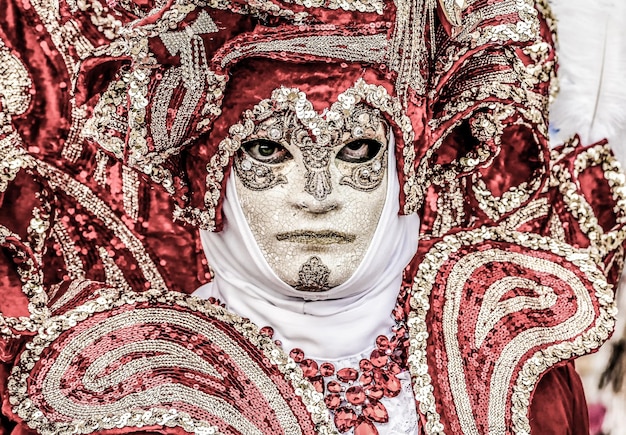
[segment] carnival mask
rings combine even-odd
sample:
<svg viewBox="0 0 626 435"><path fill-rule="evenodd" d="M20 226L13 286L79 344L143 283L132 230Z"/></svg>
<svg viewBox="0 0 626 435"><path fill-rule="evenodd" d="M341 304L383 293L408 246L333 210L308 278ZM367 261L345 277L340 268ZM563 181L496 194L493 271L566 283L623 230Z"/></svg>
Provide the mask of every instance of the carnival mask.
<svg viewBox="0 0 626 435"><path fill-rule="evenodd" d="M365 104L354 104L349 95L342 94L337 102L320 114L316 112L304 93L294 88L279 88L273 92L272 98L260 102L252 111L255 122L243 122L242 127L251 130L235 157L236 187L240 203L253 235L266 261L281 280L301 291L324 291L348 281L360 264L374 235L386 197L388 128L379 111Z"/></svg>

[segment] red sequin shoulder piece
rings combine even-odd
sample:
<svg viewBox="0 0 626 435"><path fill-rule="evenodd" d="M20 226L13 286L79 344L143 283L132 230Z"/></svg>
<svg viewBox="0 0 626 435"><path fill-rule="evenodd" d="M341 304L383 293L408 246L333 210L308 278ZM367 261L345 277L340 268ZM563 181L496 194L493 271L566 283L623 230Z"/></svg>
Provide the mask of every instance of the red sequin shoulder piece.
<svg viewBox="0 0 626 435"><path fill-rule="evenodd" d="M488 433L493 430L503 433L566 433L570 430L584 430L587 423L582 387L569 361L597 349L612 334L616 313L613 290L623 267L626 214L622 205L626 196L625 177L605 141L584 148L576 139L550 152L547 183L535 194L509 203L505 194L499 197L483 187L503 187L503 177L487 171L461 180L468 196L476 195L478 199L465 203L463 213L457 214L463 227L438 236L436 226L423 225L424 237L415 261L410 313L410 367L416 382L415 394L418 402L430 404L425 414L427 433ZM581 416L574 423L568 417L561 428L535 418L547 397L552 397L549 407L561 416ZM427 203L436 204L444 193L434 191ZM504 201L500 212L492 207ZM483 216L472 224L471 217ZM506 155L496 158L503 160L512 157ZM544 375L551 380L542 383ZM482 188L473 188L478 181Z"/></svg>
<svg viewBox="0 0 626 435"><path fill-rule="evenodd" d="M160 433L253 434L332 433L332 428L322 395L304 378L300 369L271 339L260 333L256 326L213 303L179 293L153 290L141 293L123 292L89 281L74 281L65 291L73 296L70 301L56 301L55 313L21 353L8 380L6 408L11 410L9 416L20 425L27 425L42 434L55 434L68 432L114 434L153 430Z"/></svg>

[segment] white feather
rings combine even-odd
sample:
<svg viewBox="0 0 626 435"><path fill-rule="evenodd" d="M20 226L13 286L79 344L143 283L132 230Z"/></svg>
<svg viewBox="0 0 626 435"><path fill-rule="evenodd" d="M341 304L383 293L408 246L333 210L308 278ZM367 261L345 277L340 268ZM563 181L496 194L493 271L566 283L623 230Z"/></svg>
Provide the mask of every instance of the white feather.
<svg viewBox="0 0 626 435"><path fill-rule="evenodd" d="M551 138L555 145L562 142L577 133L581 136L583 144L590 144L607 137L621 164L626 168L626 0L551 0L550 2L557 20L559 44L557 50L560 67L558 71L561 91L551 107Z"/></svg>

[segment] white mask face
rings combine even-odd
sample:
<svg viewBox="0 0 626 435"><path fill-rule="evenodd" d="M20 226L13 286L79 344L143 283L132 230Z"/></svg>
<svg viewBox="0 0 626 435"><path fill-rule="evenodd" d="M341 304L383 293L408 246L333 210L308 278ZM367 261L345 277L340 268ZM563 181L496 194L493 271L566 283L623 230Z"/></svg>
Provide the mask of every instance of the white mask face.
<svg viewBox="0 0 626 435"><path fill-rule="evenodd" d="M273 93L294 103L282 106L280 111L268 110L268 116L254 126L254 131L242 145L235 159L236 187L241 206L253 234L267 262L280 279L298 290L320 292L338 286L350 278L361 262L373 237L386 199L387 175L387 127L378 110L360 104L349 111L339 110L336 104L321 115L315 112L303 93L295 89L281 88Z"/></svg>

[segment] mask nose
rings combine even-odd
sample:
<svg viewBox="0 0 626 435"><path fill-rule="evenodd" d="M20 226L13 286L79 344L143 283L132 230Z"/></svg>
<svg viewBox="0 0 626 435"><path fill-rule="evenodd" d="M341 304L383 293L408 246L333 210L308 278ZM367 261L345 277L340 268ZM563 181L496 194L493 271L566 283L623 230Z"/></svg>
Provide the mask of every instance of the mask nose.
<svg viewBox="0 0 626 435"><path fill-rule="evenodd" d="M321 146L307 146L302 149L302 162L305 170L304 181L304 191L313 197L316 201L324 201L334 190L334 185L337 180L332 180L333 174L331 174L331 165L332 149Z"/></svg>
<svg viewBox="0 0 626 435"><path fill-rule="evenodd" d="M321 169L307 172L305 186L305 191L317 201L324 201L328 196L332 194L333 189L330 171L326 167Z"/></svg>
<svg viewBox="0 0 626 435"><path fill-rule="evenodd" d="M341 174L335 166L331 163L327 163L323 166L315 167L307 167L305 171L301 171L295 178L300 180L301 190L296 189L291 196L292 204L298 209L314 214L323 214L331 211L340 209L343 202L343 199L337 189L339 185Z"/></svg>
<svg viewBox="0 0 626 435"><path fill-rule="evenodd" d="M334 195L329 196L321 200L311 197L303 198L298 201L297 205L300 209L313 214L323 214L340 208L340 204L338 200L335 199Z"/></svg>

